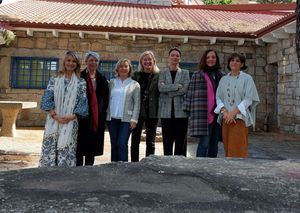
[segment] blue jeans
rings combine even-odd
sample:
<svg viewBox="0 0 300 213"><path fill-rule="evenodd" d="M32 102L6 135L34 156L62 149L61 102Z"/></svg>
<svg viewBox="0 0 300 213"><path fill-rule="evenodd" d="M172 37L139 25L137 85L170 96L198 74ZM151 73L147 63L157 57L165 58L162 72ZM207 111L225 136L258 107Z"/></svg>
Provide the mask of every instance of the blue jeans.
<svg viewBox="0 0 300 213"><path fill-rule="evenodd" d="M215 119L213 123L208 125L208 135L200 136L196 155L198 157L210 157L214 158L217 157L218 151L218 143L220 139L220 126L217 122L217 119Z"/></svg>
<svg viewBox="0 0 300 213"><path fill-rule="evenodd" d="M108 122L108 127L110 136L111 146L111 161L128 161L128 143L129 137L131 133L130 124L129 122L122 122L121 119L116 119L112 118L110 122Z"/></svg>

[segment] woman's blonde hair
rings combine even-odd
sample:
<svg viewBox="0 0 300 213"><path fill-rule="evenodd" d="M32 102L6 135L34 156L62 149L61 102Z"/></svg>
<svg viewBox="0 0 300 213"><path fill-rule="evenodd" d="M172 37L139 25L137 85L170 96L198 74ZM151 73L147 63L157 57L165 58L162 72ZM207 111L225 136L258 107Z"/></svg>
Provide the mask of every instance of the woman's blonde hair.
<svg viewBox="0 0 300 213"><path fill-rule="evenodd" d="M149 55L154 61L153 70L151 70L155 73L159 72L159 69L157 65L155 56L153 52L148 50L148 51L143 52L140 56L139 61L138 67L138 71L141 72L144 70L142 63L142 59L147 55Z"/></svg>
<svg viewBox="0 0 300 213"><path fill-rule="evenodd" d="M118 71L119 68L122 64L127 62L129 65L129 72L128 77L132 76L133 72L133 67L130 60L126 58L122 58L124 59L120 59L116 64L114 69L115 77L118 77L119 76Z"/></svg>
<svg viewBox="0 0 300 213"><path fill-rule="evenodd" d="M65 59L66 61L67 56L70 56L75 60L76 64L77 65L75 70L74 71L76 75L77 76L79 77L80 76L80 72L81 64L76 52L74 51L67 51L63 60L63 63L62 70L57 74L61 75L65 74L66 70L65 63Z"/></svg>

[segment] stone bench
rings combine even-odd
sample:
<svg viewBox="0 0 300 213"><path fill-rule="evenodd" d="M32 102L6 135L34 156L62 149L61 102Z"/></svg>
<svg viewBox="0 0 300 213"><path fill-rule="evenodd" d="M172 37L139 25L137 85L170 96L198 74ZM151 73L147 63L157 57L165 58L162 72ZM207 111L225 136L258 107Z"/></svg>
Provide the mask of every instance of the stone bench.
<svg viewBox="0 0 300 213"><path fill-rule="evenodd" d="M3 119L2 124L2 128L0 134L0 136L11 137L17 136L16 135L16 121L18 113L23 109L29 108L33 108L37 107L37 102L32 102L14 101L0 101L0 110L2 113L2 117Z"/></svg>

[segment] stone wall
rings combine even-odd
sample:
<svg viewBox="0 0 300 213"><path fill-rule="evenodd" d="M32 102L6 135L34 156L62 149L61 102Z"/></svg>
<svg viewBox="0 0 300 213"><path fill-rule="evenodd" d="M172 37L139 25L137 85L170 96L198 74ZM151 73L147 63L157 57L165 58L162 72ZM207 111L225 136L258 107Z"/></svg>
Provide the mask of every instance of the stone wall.
<svg viewBox="0 0 300 213"><path fill-rule="evenodd" d="M14 89L10 88L10 75L11 56L28 56L51 57L57 57L62 58L66 50L74 50L79 52L82 57L85 52L90 50L100 52L103 60L116 60L123 57L127 57L133 60L137 61L140 54L146 50L153 50L157 58L158 66L162 69L167 68L167 58L169 47L178 46L182 51L182 61L187 62L198 62L203 52L209 48L215 49L219 54L221 63L224 69L229 55L234 52L244 53L247 58L248 71L253 77L255 81L260 95L261 103L258 107L257 112L257 128L263 128L263 121L267 111L266 102L267 86L267 76L265 71L266 61L266 47L258 46L253 42L246 41L244 45L238 46L236 41L227 41L217 40L216 44L212 45L206 40L202 40L190 39L187 43L183 43L183 39L164 38L160 44L157 38L137 36L135 41L129 36L120 36L110 35L109 40L105 39L104 35L94 34L86 34L82 40L77 33L59 33L59 37L53 37L52 33L48 32L34 32L33 36L27 36L25 31L16 31L17 39L12 47L0 49L0 55L1 59L0 64L1 69L0 72L0 99L4 99L28 101L38 101L38 108L34 109L23 110L18 117L17 126L44 126L45 113L39 109L40 98L44 91L33 89Z"/></svg>
<svg viewBox="0 0 300 213"><path fill-rule="evenodd" d="M296 52L295 37L294 35L289 37L289 39L282 40L275 44L268 45L267 50L268 54L267 61L268 65L274 66L278 66L278 74L274 76L277 83L274 94L277 99L276 109L274 111L278 113L270 116L276 117L277 125L280 130L294 134L300 134L300 71L297 57Z"/></svg>

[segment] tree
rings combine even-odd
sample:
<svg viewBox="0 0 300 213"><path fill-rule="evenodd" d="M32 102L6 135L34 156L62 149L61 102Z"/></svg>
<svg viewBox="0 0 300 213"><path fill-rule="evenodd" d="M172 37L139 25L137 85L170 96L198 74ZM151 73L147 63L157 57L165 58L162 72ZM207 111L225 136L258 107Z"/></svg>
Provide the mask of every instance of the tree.
<svg viewBox="0 0 300 213"><path fill-rule="evenodd" d="M203 3L206 5L211 5L215 4L219 5L230 4L232 3L232 0L203 0Z"/></svg>

